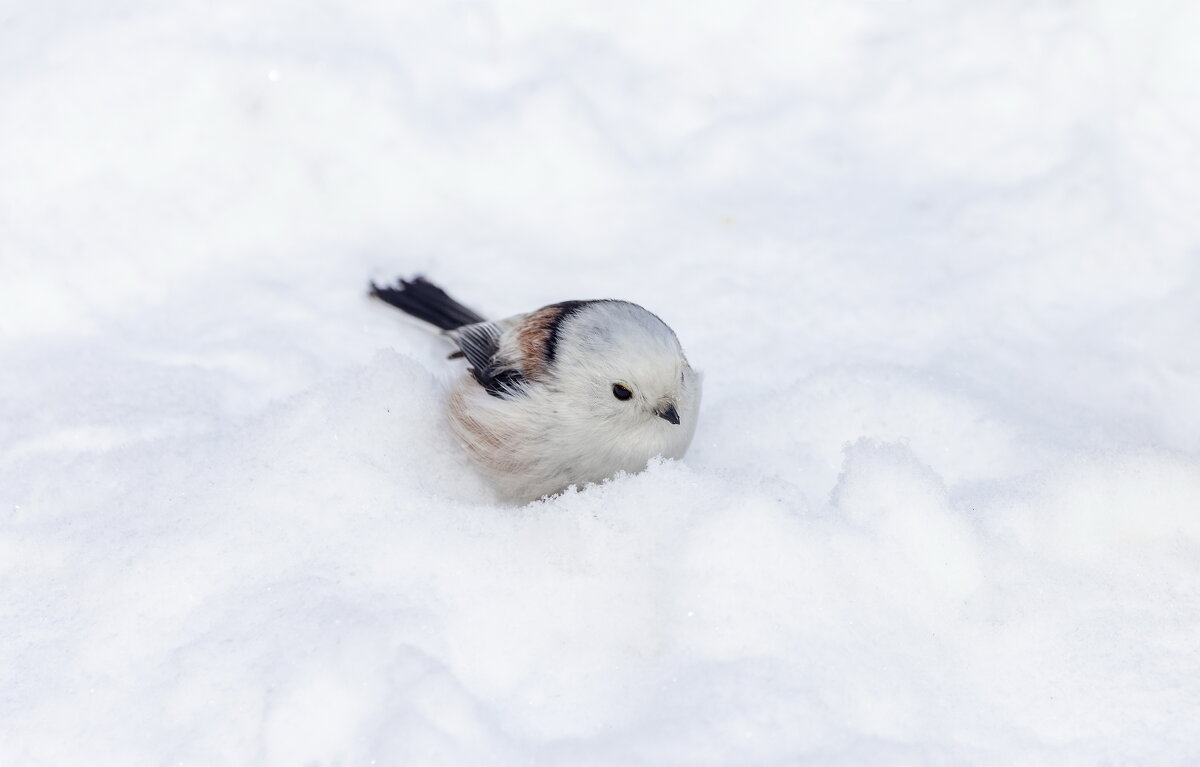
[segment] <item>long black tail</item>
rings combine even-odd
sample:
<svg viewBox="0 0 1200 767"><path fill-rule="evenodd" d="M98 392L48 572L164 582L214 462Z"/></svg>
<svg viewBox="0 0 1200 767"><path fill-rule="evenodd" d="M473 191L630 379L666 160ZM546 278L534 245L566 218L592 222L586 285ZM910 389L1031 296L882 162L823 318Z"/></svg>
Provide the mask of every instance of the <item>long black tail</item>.
<svg viewBox="0 0 1200 767"><path fill-rule="evenodd" d="M451 330L465 325L483 322L485 318L454 300L445 291L422 277L418 276L411 280L399 279L396 287L379 287L372 281L370 294L411 315L444 330Z"/></svg>

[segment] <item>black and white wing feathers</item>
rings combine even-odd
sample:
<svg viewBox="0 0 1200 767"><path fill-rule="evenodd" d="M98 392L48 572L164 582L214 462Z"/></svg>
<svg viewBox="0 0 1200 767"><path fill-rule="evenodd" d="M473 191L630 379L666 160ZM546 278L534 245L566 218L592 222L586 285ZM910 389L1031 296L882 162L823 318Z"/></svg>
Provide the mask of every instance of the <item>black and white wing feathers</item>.
<svg viewBox="0 0 1200 767"><path fill-rule="evenodd" d="M499 356L501 338L505 330L501 324L493 322L483 322L460 327L447 333L457 344L463 357L467 360L474 378L489 394L499 397L508 397L520 393L526 382L525 377L517 367Z"/></svg>
<svg viewBox="0 0 1200 767"><path fill-rule="evenodd" d="M498 322L489 322L476 312L460 303L435 284L418 276L410 280L400 279L392 286L381 286L371 283L370 295L383 301L418 319L438 328L458 345L459 349L452 357L465 357L477 382L492 396L507 397L521 393L527 381L519 366L501 357L502 337L514 324L512 319Z"/></svg>

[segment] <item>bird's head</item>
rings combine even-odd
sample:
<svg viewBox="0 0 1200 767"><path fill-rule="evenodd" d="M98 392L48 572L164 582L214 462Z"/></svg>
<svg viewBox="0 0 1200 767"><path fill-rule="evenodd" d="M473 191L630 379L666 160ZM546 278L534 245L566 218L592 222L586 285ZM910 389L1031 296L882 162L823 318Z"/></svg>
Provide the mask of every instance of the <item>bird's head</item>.
<svg viewBox="0 0 1200 767"><path fill-rule="evenodd" d="M674 332L658 317L634 303L607 300L583 303L562 320L555 343L554 386L562 392L564 406L575 412L562 414L582 428L586 428L617 450L623 445L632 451L657 453L670 457L681 457L691 440L696 424L700 398L700 376L689 364Z"/></svg>

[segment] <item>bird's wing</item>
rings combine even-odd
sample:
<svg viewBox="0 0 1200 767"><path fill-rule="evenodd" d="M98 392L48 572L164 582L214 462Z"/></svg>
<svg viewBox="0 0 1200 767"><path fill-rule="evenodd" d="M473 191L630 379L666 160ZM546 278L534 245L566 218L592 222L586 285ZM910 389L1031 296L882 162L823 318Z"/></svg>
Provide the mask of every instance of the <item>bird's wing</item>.
<svg viewBox="0 0 1200 767"><path fill-rule="evenodd" d="M526 379L519 366L512 361L504 359L500 353L502 338L514 323L512 319L495 322L482 322L463 326L447 333L457 344L461 352L471 366L471 372L476 380L489 394L499 397L508 397L520 393L526 383Z"/></svg>

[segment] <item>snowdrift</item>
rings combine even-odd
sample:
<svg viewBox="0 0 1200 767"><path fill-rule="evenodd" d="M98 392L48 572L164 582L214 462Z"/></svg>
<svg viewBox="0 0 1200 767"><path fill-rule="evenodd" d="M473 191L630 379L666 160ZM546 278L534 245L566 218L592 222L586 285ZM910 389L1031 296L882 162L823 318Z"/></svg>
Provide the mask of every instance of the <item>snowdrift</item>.
<svg viewBox="0 0 1200 767"><path fill-rule="evenodd" d="M1149 2L1128 13L1110 4L699 4L671 10L631 2L585 12L529 3L125 3L16 2L0 19L0 703L0 764L570 764L574 765L1184 763L1200 759L1200 300L1198 10ZM457 368L439 339L365 297L368 280L424 272L485 313L500 316L571 298L618 297L642 303L672 325L706 382L702 420L687 458L520 508L498 504L446 431L440 407Z"/></svg>

